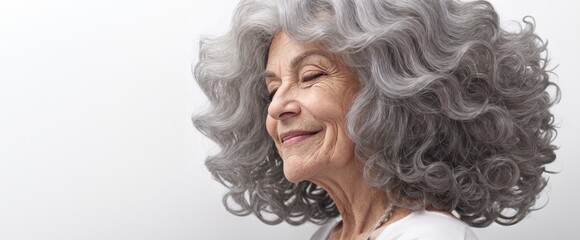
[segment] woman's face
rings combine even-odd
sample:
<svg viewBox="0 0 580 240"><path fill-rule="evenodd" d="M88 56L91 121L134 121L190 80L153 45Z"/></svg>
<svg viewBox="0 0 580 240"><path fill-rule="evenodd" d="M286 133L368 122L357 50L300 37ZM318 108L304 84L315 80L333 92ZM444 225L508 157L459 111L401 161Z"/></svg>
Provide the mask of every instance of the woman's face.
<svg viewBox="0 0 580 240"><path fill-rule="evenodd" d="M296 182L313 179L331 174L336 170L347 166L355 160L354 151L354 145L347 135L345 126L347 113L358 90L358 82L351 71L341 63L338 57L327 52L317 44L301 44L291 40L284 32L279 32L274 38L270 47L265 77L265 81L271 97L266 124L267 131L272 138L284 163L284 174L289 181Z"/></svg>

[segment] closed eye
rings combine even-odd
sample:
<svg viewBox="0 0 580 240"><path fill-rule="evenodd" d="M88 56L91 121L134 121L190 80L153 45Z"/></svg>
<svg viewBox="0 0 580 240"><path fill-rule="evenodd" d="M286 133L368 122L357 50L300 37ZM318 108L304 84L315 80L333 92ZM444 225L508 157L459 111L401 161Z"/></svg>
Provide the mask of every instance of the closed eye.
<svg viewBox="0 0 580 240"><path fill-rule="evenodd" d="M276 88L274 91L273 89L273 91L269 93L269 98L268 99L270 103L272 101L275 94L277 90Z"/></svg>
<svg viewBox="0 0 580 240"><path fill-rule="evenodd" d="M302 80L304 82L305 82L309 81L314 80L322 76L326 75L326 73L322 72L317 72L319 73L315 73L310 75L305 76Z"/></svg>

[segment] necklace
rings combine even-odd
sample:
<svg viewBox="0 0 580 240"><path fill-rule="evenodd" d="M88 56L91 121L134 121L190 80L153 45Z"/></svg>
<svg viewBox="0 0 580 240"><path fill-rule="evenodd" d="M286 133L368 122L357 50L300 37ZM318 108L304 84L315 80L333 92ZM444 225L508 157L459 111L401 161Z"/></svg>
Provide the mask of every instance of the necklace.
<svg viewBox="0 0 580 240"><path fill-rule="evenodd" d="M391 216L393 211L395 207L393 203L390 203L379 220L377 222L373 228L365 239L369 240L372 233L380 227L386 222L388 221Z"/></svg>

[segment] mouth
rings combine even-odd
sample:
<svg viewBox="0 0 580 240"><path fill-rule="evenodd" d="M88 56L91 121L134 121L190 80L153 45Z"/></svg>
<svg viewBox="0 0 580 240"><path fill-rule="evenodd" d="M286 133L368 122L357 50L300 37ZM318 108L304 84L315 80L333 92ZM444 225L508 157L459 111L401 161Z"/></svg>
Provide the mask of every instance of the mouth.
<svg viewBox="0 0 580 240"><path fill-rule="evenodd" d="M315 131L291 131L284 133L280 135L280 140L282 144L282 145L286 147L291 145L302 141L322 131L323 130L319 130Z"/></svg>

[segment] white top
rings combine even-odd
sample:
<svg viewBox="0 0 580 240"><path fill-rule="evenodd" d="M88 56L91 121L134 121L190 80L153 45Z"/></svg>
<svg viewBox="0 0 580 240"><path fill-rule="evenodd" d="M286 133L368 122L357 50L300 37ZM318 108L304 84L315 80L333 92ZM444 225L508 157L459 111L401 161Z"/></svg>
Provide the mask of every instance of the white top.
<svg viewBox="0 0 580 240"><path fill-rule="evenodd" d="M387 226L378 236L375 240L478 240L474 233L467 224L449 215L437 212L423 210L413 212L401 219ZM335 220L324 225L312 236L311 240L327 240L335 226L341 221Z"/></svg>

